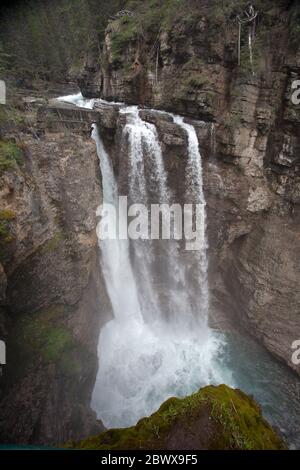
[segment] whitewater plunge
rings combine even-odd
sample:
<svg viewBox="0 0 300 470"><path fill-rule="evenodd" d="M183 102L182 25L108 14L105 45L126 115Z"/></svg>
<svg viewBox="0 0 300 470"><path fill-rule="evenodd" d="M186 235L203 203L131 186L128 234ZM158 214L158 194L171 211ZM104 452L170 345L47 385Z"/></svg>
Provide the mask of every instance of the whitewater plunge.
<svg viewBox="0 0 300 470"><path fill-rule="evenodd" d="M107 427L119 427L132 425L140 418L151 413L169 396L183 396L196 390L199 386L222 381L221 374L214 359L220 348L220 342L212 333L207 324L209 296L207 277L207 245L205 233L205 203L202 184L202 166L197 137L193 126L186 124L180 117L174 117L174 122L181 126L187 134L189 144L187 169L186 173L188 192L187 196L192 203L199 203L201 208L201 245L199 250L193 253L193 261L190 266L187 258L183 253L178 242L174 240L163 241L156 243L140 240L100 240L99 245L102 255L102 267L115 318L106 325L101 332L99 342L99 368L92 399L92 406ZM126 121L123 129L122 142L128 156L128 197L131 203L149 204L154 201L167 204L173 199L167 184L167 175L164 168L163 157L155 125L142 121L137 107L125 107L120 110ZM97 129L94 125L92 136L96 142L103 182L103 200L117 206L119 194L110 159L105 150Z"/></svg>
<svg viewBox="0 0 300 470"><path fill-rule="evenodd" d="M105 325L100 334L98 349L99 367L92 398L92 407L106 427L123 427L134 424L141 418L156 410L162 402L171 396L184 396L197 390L204 385L223 382L231 383L230 373L226 380L217 357L223 347L222 340L208 326L209 293L207 277L208 262L207 255L205 198L203 192L202 165L197 136L194 127L178 116L172 116L174 122L185 131L188 142L188 157L185 175L181 175L186 181L186 201L200 206L199 249L187 254L177 240L146 241L142 240L99 240L102 270L115 317ZM127 195L131 204L169 203L174 202L172 193L168 187L162 152L155 125L142 120L137 106L120 106L119 112L125 120L122 130L122 153L128 156ZM94 123L92 134L96 144L102 178L103 202L118 206L119 189L114 173L110 156L106 152L98 129ZM95 100L86 100L79 94L59 98L80 107L93 108ZM118 222L111 220L112 225Z"/></svg>

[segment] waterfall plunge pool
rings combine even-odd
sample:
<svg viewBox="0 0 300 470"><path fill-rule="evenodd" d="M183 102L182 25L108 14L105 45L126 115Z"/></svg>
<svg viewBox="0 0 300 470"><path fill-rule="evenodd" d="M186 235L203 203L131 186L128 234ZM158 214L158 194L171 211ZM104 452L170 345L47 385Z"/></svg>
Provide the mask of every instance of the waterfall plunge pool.
<svg viewBox="0 0 300 470"><path fill-rule="evenodd" d="M112 391L109 377L107 382L111 388L105 389L103 382L101 389L97 389L99 394L95 408L98 416L109 427L125 427L136 424L139 419L148 415L157 410L166 399L172 396L184 397L207 385L225 383L231 387L238 388L254 398L261 407L263 415L281 434L291 449L300 449L300 379L287 366L276 359L262 346L245 332L223 333L217 330L210 330L213 338L208 344L208 349L199 346L199 342L187 341L176 342L164 335L148 338L143 337L143 342L139 343L139 335L135 334L130 342L131 350L125 360L120 355L125 352L123 348L112 359L119 371L119 375L107 367L110 361L101 365L101 354L99 367L103 368L103 372L118 378ZM154 342L165 341L162 346ZM211 345L218 346L217 352ZM114 341L120 341L117 336ZM134 352L138 352L138 356Z"/></svg>
<svg viewBox="0 0 300 470"><path fill-rule="evenodd" d="M300 380L298 376L284 364L280 362L275 358L261 345L255 340L244 332L236 332L223 334L223 346L216 360L217 366L225 370L230 371L231 377L230 385L243 391L254 398L261 407L264 417L276 428L277 428L291 449L300 449Z"/></svg>

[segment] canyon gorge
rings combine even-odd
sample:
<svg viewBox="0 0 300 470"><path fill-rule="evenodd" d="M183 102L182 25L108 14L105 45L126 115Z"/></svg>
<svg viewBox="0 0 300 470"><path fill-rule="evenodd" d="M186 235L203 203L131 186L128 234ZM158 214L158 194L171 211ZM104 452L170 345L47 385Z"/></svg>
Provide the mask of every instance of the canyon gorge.
<svg viewBox="0 0 300 470"><path fill-rule="evenodd" d="M253 44L253 57L249 56L248 27L242 27L240 65L238 61L238 26L236 18L247 2L186 1L191 12L177 10L176 0L165 2L134 2L128 13L108 19L101 48L90 47L78 70L61 83L53 83L30 90L7 81L7 106L0 109L0 201L0 333L7 346L7 362L0 377L0 434L2 443L59 445L98 434L108 428L134 426L138 420L154 412L168 397L189 395L204 386L224 384L238 388L256 398L264 415L291 448L300 448L299 366L292 361L292 343L300 338L300 106L292 102L293 82L300 79L299 2L259 0L255 5L258 12ZM131 203L201 202L201 251L187 252L178 244L97 240L97 209L103 202L116 201L117 195L127 195ZM132 437L106 432L96 441L80 444L84 446L119 445ZM223 386L202 389L206 400L222 399ZM232 394L234 406L242 408L246 395ZM158 445L178 446L178 431L174 435ZM217 440L203 440L201 448L218 447ZM159 414L169 410L164 407L148 421L158 426ZM271 435L265 445L282 447ZM136 440L136 428L128 428ZM252 412L259 413L249 398ZM260 440L250 444L260 448ZM224 437L225 449L231 445Z"/></svg>

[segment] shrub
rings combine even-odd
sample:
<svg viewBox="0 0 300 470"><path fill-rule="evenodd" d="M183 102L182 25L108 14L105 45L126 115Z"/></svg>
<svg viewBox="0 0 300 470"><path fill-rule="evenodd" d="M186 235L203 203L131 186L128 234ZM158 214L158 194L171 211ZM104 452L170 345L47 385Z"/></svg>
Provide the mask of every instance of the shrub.
<svg viewBox="0 0 300 470"><path fill-rule="evenodd" d="M21 149L13 142L3 141L5 140L0 140L0 175L7 170L16 166L16 164L21 164L23 159L23 153Z"/></svg>
<svg viewBox="0 0 300 470"><path fill-rule="evenodd" d="M208 84L208 78L199 74L190 76L185 83L186 87L191 88L200 88L204 86L206 84Z"/></svg>

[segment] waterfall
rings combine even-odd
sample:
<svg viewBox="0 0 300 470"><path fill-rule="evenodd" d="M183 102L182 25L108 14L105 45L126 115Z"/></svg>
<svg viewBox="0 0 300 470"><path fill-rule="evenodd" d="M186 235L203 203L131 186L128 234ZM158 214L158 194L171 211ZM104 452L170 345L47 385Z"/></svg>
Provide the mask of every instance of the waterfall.
<svg viewBox="0 0 300 470"><path fill-rule="evenodd" d="M87 99L83 98L82 94L80 93L79 93L75 95L68 95L56 98L59 101L70 103L76 106L89 109L92 109L94 105L95 101L95 99Z"/></svg>
<svg viewBox="0 0 300 470"><path fill-rule="evenodd" d="M174 122L181 126L188 135L188 156L185 175L186 189L185 200L200 204L200 250L191 252L185 251L177 240L99 240L102 269L113 310L114 318L101 330L98 349L99 367L92 399L92 407L106 427L121 427L135 424L138 419L155 411L164 400L171 396L184 396L207 384L223 382L223 375L214 359L220 348L220 341L208 327L208 315L207 246L205 234L206 219L202 177L202 167L197 136L193 126L184 122L182 118L174 116ZM170 203L174 198L168 186L168 177L157 132L155 125L142 120L137 107L131 106L120 109L123 124L121 140L123 164L127 169L128 199L130 203ZM111 160L105 149L97 129L94 125L92 136L96 143L101 169L104 201L117 205L120 190L114 176ZM82 103L77 96L76 101Z"/></svg>
<svg viewBox="0 0 300 470"><path fill-rule="evenodd" d="M196 282L196 293L193 301L197 303L198 315L200 310L203 324L207 325L209 294L207 275L208 269L207 249L206 230L206 204L203 189L203 183L202 164L197 134L193 125L184 122L183 118L179 116L174 116L173 121L184 129L188 136L188 161L186 167L185 181L186 183L186 200L199 204L200 210L200 226L199 228L200 248L192 254L197 266L194 275Z"/></svg>
<svg viewBox="0 0 300 470"><path fill-rule="evenodd" d="M118 321L125 319L132 318L138 322L141 320L141 315L136 288L129 255L129 247L128 240L122 240L118 239L114 240L106 239L100 242L102 269L107 288L115 316ZM99 158L101 172L102 176L103 194L103 202L113 204L118 210L118 190L114 175L111 161L105 150L98 131L97 126L93 123L92 137L95 141ZM109 221L110 226L116 225L116 220L109 214L111 218Z"/></svg>
<svg viewBox="0 0 300 470"><path fill-rule="evenodd" d="M131 289L137 293L139 307L131 317L129 312L121 314L114 309L115 318L105 326L101 333L99 341L99 370L93 395L92 406L107 427L116 427L132 425L140 418L152 412L168 397L176 395L182 396L196 390L199 386L218 381L218 371L214 369L213 360L218 344L211 334L207 326L208 291L207 280L207 265L205 231L205 204L202 185L202 169L197 137L193 127L176 118L177 122L187 131L189 140L187 173L186 177L194 199L201 203L202 218L201 222L202 240L202 249L198 252L193 252L194 264L197 274L195 282L191 282L191 273L176 241L168 241L156 248L151 241L134 240L130 242L131 265L136 283L130 287L119 286L123 293L116 291L118 283L107 279L107 286L110 282L114 287L114 296L129 294ZM128 107L120 110L127 120L123 128L123 146L127 141L129 198L132 203L139 202L147 203L151 201L151 186L155 185L160 202L168 203L172 196L167 185L167 175L164 167L161 149L155 126L142 120L136 107ZM121 263L106 253L109 246L100 241L101 254L112 263L111 271L117 275ZM103 182L114 181L102 168L107 160L107 155L102 145L98 146ZM161 261L166 266L162 273L158 267ZM160 289L161 285L165 291L161 296ZM118 319L120 315L123 319L122 325Z"/></svg>
<svg viewBox="0 0 300 470"><path fill-rule="evenodd" d="M149 123L142 120L139 115L139 109L135 106L131 106L120 109L120 114L127 116L126 123L123 130L124 139L128 138L129 144L130 171L129 178L130 185L129 190L129 195L138 202L147 202L148 198L149 189L153 189L158 192L160 199L166 203L169 201L169 192L167 188L167 176L164 169L162 151L159 143L156 129L154 124ZM143 156L146 151L152 165L150 177L150 181L145 182L145 177L146 171Z"/></svg>
<svg viewBox="0 0 300 470"><path fill-rule="evenodd" d="M128 197L131 204L138 203L149 204L151 199L151 195L154 191L158 196L158 200L165 203L169 203L169 194L166 183L167 176L164 170L162 154L155 126L142 120L139 116L139 112L137 106L133 106L120 109L120 114L124 115L126 119L126 123L123 129L123 147L128 143L127 153L129 162L128 179ZM149 322L153 322L160 319L159 299L156 286L154 272L155 254L153 244L150 240L146 242L142 240L135 240L132 244L132 255L138 288L140 295L140 302L144 318ZM145 155L147 155L149 171L147 172Z"/></svg>

